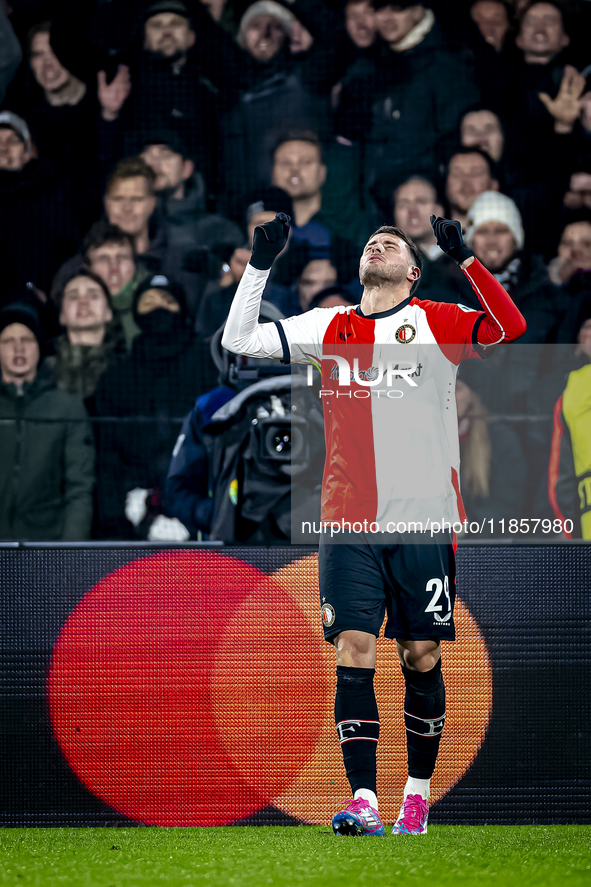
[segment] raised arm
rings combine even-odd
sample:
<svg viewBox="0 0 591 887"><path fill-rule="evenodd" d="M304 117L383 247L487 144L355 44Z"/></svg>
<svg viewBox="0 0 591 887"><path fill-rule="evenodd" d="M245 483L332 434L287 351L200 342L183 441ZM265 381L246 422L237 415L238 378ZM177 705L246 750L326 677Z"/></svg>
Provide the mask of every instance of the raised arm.
<svg viewBox="0 0 591 887"><path fill-rule="evenodd" d="M490 349L499 345L514 341L524 334L527 327L525 319L507 292L497 280L475 257L472 251L464 242L460 222L431 216L431 223L440 248L457 261L477 296L484 312L484 316L480 316L476 329L476 343L484 349Z"/></svg>
<svg viewBox="0 0 591 887"><path fill-rule="evenodd" d="M460 266L475 292L486 315L481 321L478 327L476 341L482 348L486 349L514 341L519 338L525 333L527 325L523 316L505 289L498 281L476 258L472 257L464 261Z"/></svg>
<svg viewBox="0 0 591 887"><path fill-rule="evenodd" d="M283 359L284 351L277 326L273 323L259 324L260 306L263 292L273 261L285 247L289 233L289 217L279 212L274 220L256 227L254 233L252 255L241 280L231 306L222 338L222 346L231 352L251 357Z"/></svg>

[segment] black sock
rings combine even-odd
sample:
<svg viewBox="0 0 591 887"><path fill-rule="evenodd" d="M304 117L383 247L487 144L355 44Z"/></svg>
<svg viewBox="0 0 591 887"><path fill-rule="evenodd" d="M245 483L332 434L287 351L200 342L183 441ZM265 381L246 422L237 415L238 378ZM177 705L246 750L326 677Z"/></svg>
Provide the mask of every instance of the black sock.
<svg viewBox="0 0 591 887"><path fill-rule="evenodd" d="M377 743L379 736L379 718L373 683L375 673L375 669L338 666L336 670L337 674L337 686L335 702L335 722L343 753L345 768L353 793L360 788L366 788L376 793L376 761Z"/></svg>
<svg viewBox="0 0 591 887"><path fill-rule="evenodd" d="M434 770L445 719L445 688L441 671L441 660L428 672L420 672L402 667L406 688L404 712L406 729L409 776L422 779L430 779Z"/></svg>

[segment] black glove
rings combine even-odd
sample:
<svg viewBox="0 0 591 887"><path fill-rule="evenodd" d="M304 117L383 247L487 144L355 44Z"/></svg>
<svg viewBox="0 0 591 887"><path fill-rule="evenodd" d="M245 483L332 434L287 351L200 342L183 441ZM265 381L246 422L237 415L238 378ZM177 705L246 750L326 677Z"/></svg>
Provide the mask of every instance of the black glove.
<svg viewBox="0 0 591 887"><path fill-rule="evenodd" d="M431 215L430 220L438 245L442 251L449 255L460 264L469 258L473 256L473 251L465 245L462 234L461 223L456 220L449 220Z"/></svg>
<svg viewBox="0 0 591 887"><path fill-rule="evenodd" d="M253 242L253 249L250 264L258 270L269 270L273 262L286 245L288 239L291 219L284 213L277 213L275 219L258 226L254 229Z"/></svg>

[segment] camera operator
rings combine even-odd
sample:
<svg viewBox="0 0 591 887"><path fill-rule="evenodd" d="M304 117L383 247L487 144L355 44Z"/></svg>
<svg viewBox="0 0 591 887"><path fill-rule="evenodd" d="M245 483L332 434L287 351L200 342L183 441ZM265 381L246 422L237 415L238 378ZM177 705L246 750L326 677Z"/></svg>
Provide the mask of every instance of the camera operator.
<svg viewBox="0 0 591 887"><path fill-rule="evenodd" d="M222 385L198 398L194 408L186 417L174 449L166 483L166 502L168 514L177 518L193 533L207 533L211 540L257 544L285 544L298 540L292 533L292 517L295 531L302 522L297 520L298 508L309 515L311 498L316 498L318 515L320 511L320 482L324 457L323 422L319 398L314 388L307 386L307 376L302 373L292 374L292 368L278 366L276 361L238 358L221 348L222 326L212 338L212 356L220 372ZM262 301L261 318L275 320L283 316L273 304ZM292 480L297 477L298 483L292 487Z"/></svg>

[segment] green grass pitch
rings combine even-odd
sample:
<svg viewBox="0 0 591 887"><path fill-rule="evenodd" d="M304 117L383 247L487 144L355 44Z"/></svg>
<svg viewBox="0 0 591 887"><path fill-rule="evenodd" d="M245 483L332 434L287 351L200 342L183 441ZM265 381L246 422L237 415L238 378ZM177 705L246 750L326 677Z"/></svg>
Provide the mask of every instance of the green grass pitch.
<svg viewBox="0 0 591 887"><path fill-rule="evenodd" d="M591 885L591 826L430 826L427 836L371 838L336 838L328 827L292 827L160 828L0 829L0 885L34 885L38 887L140 887L209 885L239 887L254 885L333 887L348 885L423 887L428 884L485 887L492 884L507 887L582 887Z"/></svg>

